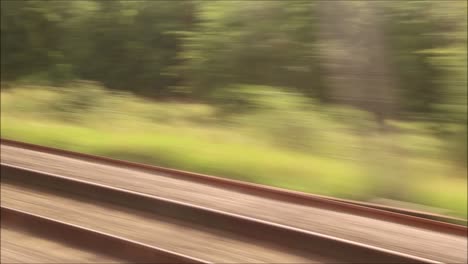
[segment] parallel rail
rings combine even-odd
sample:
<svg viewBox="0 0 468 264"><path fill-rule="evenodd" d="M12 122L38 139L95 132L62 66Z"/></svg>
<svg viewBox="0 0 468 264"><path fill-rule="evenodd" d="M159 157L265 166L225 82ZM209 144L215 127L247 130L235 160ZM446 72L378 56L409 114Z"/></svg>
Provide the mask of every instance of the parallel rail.
<svg viewBox="0 0 468 264"><path fill-rule="evenodd" d="M2 227L18 229L25 231L33 235L43 237L85 250L107 255L133 263L211 263L206 261L194 258L127 239L87 228L56 220L50 218L11 208L1 205L1 217Z"/></svg>
<svg viewBox="0 0 468 264"><path fill-rule="evenodd" d="M467 236L468 230L466 224L466 220L429 213L373 204L304 193L300 192L287 190L256 184L239 181L184 171L115 159L43 146L22 142L6 139L0 139L1 144L12 146L53 154L88 160L88 161L105 163L110 165L142 170L159 173L165 173L173 177L236 190L237 191L256 195L293 203L323 208L331 210L344 212L406 225L459 236Z"/></svg>
<svg viewBox="0 0 468 264"><path fill-rule="evenodd" d="M62 176L5 164L1 164L2 182L25 186L29 188L37 188L67 196L72 196L76 199L83 198L89 198L103 202L122 205L172 219L187 221L195 225L223 230L261 242L286 249L314 260L325 260L325 262L378 263L439 263L439 262L373 246L355 242L305 230L230 213L154 196ZM151 256L160 252L152 253L154 249L147 247L123 250L125 247L115 242L117 249L121 249L132 257L139 256L138 250L142 250L142 256ZM191 259L188 257L182 257L183 262ZM113 245L108 243L106 251ZM197 260L193 262L203 263L203 261ZM60 234L62 230L54 232Z"/></svg>

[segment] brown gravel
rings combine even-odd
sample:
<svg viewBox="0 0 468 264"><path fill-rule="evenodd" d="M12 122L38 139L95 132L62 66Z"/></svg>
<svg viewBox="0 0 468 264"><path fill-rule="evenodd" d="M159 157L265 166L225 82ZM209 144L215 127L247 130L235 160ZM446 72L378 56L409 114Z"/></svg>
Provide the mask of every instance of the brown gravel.
<svg viewBox="0 0 468 264"><path fill-rule="evenodd" d="M125 263L109 256L105 256L75 248L65 246L59 242L39 237L17 230L2 226L1 231L1 263Z"/></svg>
<svg viewBox="0 0 468 264"><path fill-rule="evenodd" d="M1 161L7 164L24 166L30 168L77 178L126 189L181 201L278 223L334 236L426 258L449 263L467 263L467 238L435 232L419 228L390 223L381 220L295 204L259 197L222 188L170 177L170 175L150 173L132 169L117 167L49 154L2 145L1 150Z"/></svg>

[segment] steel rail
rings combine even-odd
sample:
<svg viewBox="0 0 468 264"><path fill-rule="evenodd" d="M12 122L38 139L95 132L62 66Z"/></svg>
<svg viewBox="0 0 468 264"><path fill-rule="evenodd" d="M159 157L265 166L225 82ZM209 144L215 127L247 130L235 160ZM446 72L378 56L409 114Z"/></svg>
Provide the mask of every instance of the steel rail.
<svg viewBox="0 0 468 264"><path fill-rule="evenodd" d="M6 145L52 154L81 159L93 162L98 162L121 167L123 166L132 169L137 169L155 173L165 173L172 177L217 186L228 189L234 189L237 191L256 195L282 201L349 213L396 223L407 225L439 232L461 236L467 236L468 230L466 225L466 220L399 208L335 198L326 196L310 194L296 191L282 189L258 184L217 177L213 176L145 164L82 153L39 145L7 139L0 138L0 143Z"/></svg>
<svg viewBox="0 0 468 264"><path fill-rule="evenodd" d="M42 216L2 205L1 208L1 219L2 227L6 227L23 230L31 234L53 240L88 251L109 255L117 258L135 263L210 263L210 262L202 260L142 243L102 232Z"/></svg>
<svg viewBox="0 0 468 264"><path fill-rule="evenodd" d="M75 199L84 198L89 198L109 203L122 205L147 212L177 220L187 221L196 226L213 228L258 241L274 247L279 247L315 260L327 260L324 262L379 263L441 263L437 261L352 241L271 222L191 204L104 185L62 176L5 164L1 164L2 181L9 183L58 192L62 195L72 195Z"/></svg>
<svg viewBox="0 0 468 264"><path fill-rule="evenodd" d="M455 225L465 227L465 229L461 228L461 235L467 235L467 230L468 220L464 219L453 217L422 211L404 208L400 208L392 206L380 204L366 202L335 198L333 197L325 197L323 198L350 204L371 208L385 211L390 212L426 219Z"/></svg>

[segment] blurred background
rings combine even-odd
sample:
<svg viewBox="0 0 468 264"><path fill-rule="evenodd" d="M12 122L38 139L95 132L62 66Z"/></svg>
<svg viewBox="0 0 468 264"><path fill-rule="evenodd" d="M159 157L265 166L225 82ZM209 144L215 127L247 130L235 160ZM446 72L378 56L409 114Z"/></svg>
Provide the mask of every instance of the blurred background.
<svg viewBox="0 0 468 264"><path fill-rule="evenodd" d="M467 1L254 1L17 1L1 0L1 137L72 150L170 167L314 193L421 209L466 218L467 210Z"/></svg>

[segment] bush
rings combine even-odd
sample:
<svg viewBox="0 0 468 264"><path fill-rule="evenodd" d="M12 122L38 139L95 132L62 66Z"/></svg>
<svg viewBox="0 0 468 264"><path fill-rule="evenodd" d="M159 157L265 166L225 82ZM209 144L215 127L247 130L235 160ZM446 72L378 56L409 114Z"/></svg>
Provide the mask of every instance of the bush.
<svg viewBox="0 0 468 264"><path fill-rule="evenodd" d="M466 167L468 158L467 151L468 151L467 146L468 142L467 141L467 135L468 131L466 126L464 126L464 127L460 129L453 134L452 138L449 139L450 145L449 149L448 149L450 153L449 155L453 158L454 161L465 167Z"/></svg>
<svg viewBox="0 0 468 264"><path fill-rule="evenodd" d="M250 85L240 85L240 86L226 90L218 94L219 98L217 102L223 114L230 113L230 117L222 116L238 125L248 128L253 128L265 136L274 145L302 151L311 149L315 132L315 116L308 112L314 105L314 101L303 98L298 94L288 92L284 92L284 89L277 87Z"/></svg>
<svg viewBox="0 0 468 264"><path fill-rule="evenodd" d="M68 86L60 89L60 96L56 101L52 102L51 108L58 114L59 118L69 121L76 121L81 119L84 114L102 106L104 99L108 96L106 91L97 83L84 81L75 82Z"/></svg>

